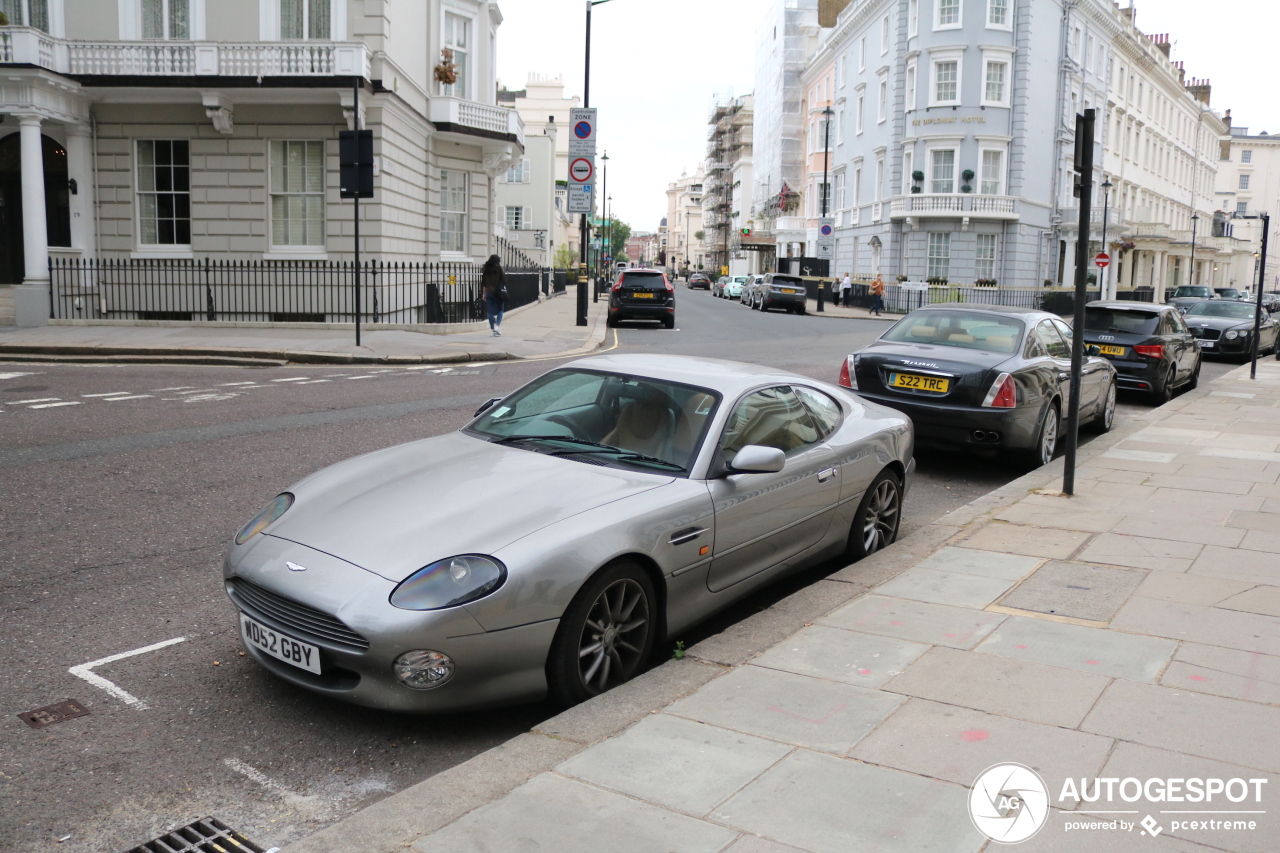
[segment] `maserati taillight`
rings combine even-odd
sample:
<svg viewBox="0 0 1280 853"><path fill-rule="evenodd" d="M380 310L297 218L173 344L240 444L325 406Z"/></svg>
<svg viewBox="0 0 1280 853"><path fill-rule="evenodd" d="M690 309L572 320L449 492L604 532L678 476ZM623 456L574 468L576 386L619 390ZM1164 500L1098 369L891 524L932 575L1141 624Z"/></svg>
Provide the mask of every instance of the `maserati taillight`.
<svg viewBox="0 0 1280 853"><path fill-rule="evenodd" d="M1007 373L1001 373L995 380L982 403L983 407L1014 408L1017 402L1016 387L1011 375Z"/></svg>

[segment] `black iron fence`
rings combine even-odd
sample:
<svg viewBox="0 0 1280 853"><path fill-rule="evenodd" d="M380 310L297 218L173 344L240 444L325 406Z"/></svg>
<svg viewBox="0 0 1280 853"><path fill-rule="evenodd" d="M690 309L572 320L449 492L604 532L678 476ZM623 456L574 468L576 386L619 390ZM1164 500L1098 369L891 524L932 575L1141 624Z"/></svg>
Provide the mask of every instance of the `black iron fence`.
<svg viewBox="0 0 1280 853"><path fill-rule="evenodd" d="M1075 291L1068 289L1027 289L945 285L939 286L916 287L887 284L883 301L883 310L887 313L904 314L924 306L953 303L1008 306L1046 311L1065 316L1074 313ZM868 283L853 283L851 303L854 307L868 308L875 302ZM1117 292L1117 300L1153 302L1154 290L1141 289ZM1101 298L1100 290L1087 290L1086 300L1093 301Z"/></svg>
<svg viewBox="0 0 1280 853"><path fill-rule="evenodd" d="M356 315L356 276L360 279L360 322L408 324L481 322L486 318L481 293L481 266L470 263L389 263L375 260L361 263L358 270L353 262L124 259L50 259L52 319L88 319L354 323ZM542 269L507 266L508 310L538 301L544 275Z"/></svg>

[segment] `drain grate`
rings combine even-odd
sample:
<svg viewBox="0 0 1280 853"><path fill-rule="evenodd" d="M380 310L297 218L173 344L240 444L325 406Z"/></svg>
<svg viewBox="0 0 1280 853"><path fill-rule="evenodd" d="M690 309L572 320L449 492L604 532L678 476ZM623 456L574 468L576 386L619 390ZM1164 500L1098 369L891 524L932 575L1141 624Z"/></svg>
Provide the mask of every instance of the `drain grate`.
<svg viewBox="0 0 1280 853"><path fill-rule="evenodd" d="M157 838L130 849L125 853L273 853L278 847L267 851L215 818L209 817L166 833Z"/></svg>

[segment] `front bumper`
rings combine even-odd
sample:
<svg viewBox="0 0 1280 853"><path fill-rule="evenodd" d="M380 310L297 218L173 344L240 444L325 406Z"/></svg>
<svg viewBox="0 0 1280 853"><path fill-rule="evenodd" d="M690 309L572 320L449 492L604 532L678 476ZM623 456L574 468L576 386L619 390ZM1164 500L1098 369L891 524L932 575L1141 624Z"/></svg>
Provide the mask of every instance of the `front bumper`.
<svg viewBox="0 0 1280 853"><path fill-rule="evenodd" d="M858 391L859 396L904 413L912 419L917 446L955 448L975 451L1026 450L1037 446L1039 426L1039 411L1031 407L1010 409L984 408L936 404ZM994 433L998 438L989 437Z"/></svg>
<svg viewBox="0 0 1280 853"><path fill-rule="evenodd" d="M1209 355L1221 354L1230 355L1249 355L1252 351L1252 335L1248 335L1229 340L1223 337L1213 341L1201 340L1196 341L1200 347L1202 354ZM1212 344L1206 347L1205 344Z"/></svg>

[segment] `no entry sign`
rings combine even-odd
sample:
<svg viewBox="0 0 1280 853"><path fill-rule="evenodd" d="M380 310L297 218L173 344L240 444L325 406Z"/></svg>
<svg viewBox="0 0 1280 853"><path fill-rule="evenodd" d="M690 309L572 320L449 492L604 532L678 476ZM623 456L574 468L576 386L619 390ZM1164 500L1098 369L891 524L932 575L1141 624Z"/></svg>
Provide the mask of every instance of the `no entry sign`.
<svg viewBox="0 0 1280 853"><path fill-rule="evenodd" d="M1095 265L1100 268L1106 268L1110 262L1110 258L1108 254L1103 251L1095 256Z"/></svg>

